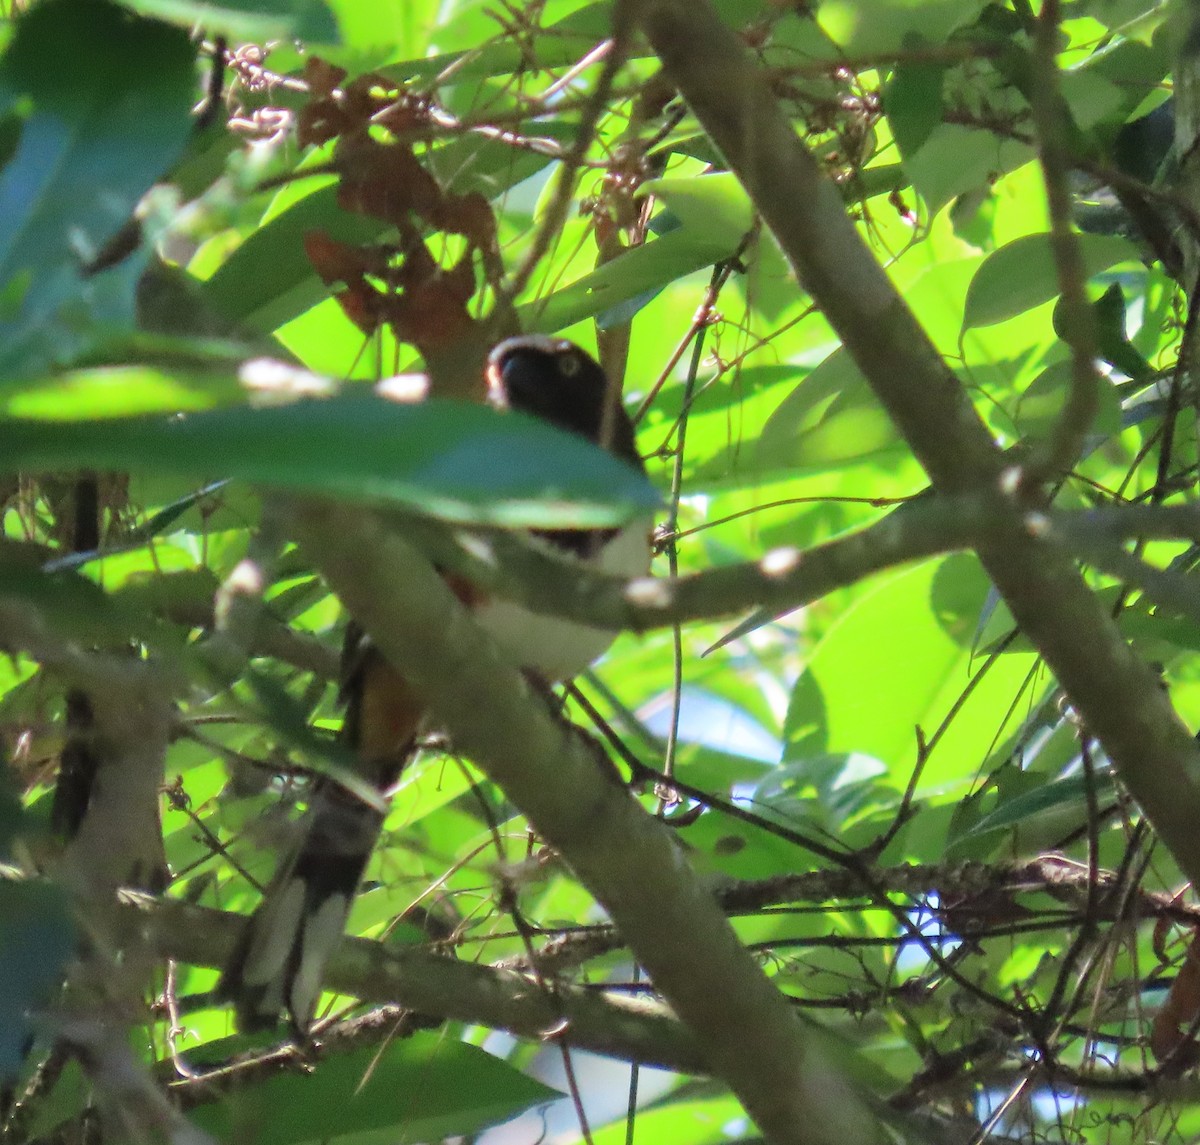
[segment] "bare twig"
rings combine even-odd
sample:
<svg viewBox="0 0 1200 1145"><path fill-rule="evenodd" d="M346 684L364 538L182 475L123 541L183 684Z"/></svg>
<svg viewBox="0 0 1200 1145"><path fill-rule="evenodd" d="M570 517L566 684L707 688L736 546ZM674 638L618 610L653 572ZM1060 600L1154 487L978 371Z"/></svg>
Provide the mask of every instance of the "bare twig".
<svg viewBox="0 0 1200 1145"><path fill-rule="evenodd" d="M1068 180L1072 157L1068 141L1069 114L1059 89L1056 57L1059 32L1059 0L1044 0L1037 22L1031 86L1032 107L1050 219L1050 242L1061 293L1062 336L1072 352L1072 379L1067 401L1055 423L1048 439L1030 461L1028 472L1034 483L1056 480L1076 463L1099 409L1100 380L1096 365L1098 340L1095 314L1086 295L1087 273L1073 223L1072 203Z"/></svg>

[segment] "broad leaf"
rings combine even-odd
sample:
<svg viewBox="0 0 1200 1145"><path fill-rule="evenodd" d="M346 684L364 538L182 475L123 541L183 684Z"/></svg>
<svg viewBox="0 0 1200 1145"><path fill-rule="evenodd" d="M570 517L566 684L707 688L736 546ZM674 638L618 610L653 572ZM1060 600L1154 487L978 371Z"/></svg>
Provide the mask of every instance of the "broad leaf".
<svg viewBox="0 0 1200 1145"><path fill-rule="evenodd" d="M23 883L0 880L0 915L5 921L0 930L0 1083L12 1078L20 1068L27 1052L27 1040L33 1033L31 1014L48 1003L64 976L66 963L73 953L74 935L65 894L56 887L41 883Z"/></svg>
<svg viewBox="0 0 1200 1145"><path fill-rule="evenodd" d="M283 39L301 39L314 43L335 43L338 39L337 25L323 0L127 0L128 6L146 15L169 21L189 30L200 26L209 35L222 34L241 41L260 42Z"/></svg>
<svg viewBox="0 0 1200 1145"><path fill-rule="evenodd" d="M968 288L963 317L963 329L986 326L1005 321L1052 299L1061 292L1048 234L1031 234L1015 240L992 253L982 264ZM1088 276L1093 276L1121 262L1139 260L1138 252L1129 241L1117 236L1083 234L1076 237Z"/></svg>
<svg viewBox="0 0 1200 1145"><path fill-rule="evenodd" d="M498 412L474 404L443 401L401 405L350 392L327 400L309 400L267 409L236 408L170 417L112 418L103 422L12 419L0 423L0 446L6 468L33 470L91 467L188 476L202 481L230 477L272 488L384 504L400 504L455 520L544 527L596 526L617 523L657 505L658 496L644 478L607 452L524 415Z"/></svg>
<svg viewBox="0 0 1200 1145"><path fill-rule="evenodd" d="M0 374L67 360L85 346L100 323L128 326L132 322L133 286L140 264L138 257L91 276L85 270L122 225L129 222L139 199L179 155L188 136L195 83L194 50L185 32L133 16L106 0L49 0L32 8L18 24L16 34L0 66L0 112L19 115L30 100L32 109L23 117L17 146L0 179Z"/></svg>
<svg viewBox="0 0 1200 1145"><path fill-rule="evenodd" d="M555 1099L559 1094L483 1051L438 1034L427 1033L388 1042L383 1050L371 1046L346 1054L330 1054L314 1072L284 1071L257 1085L241 1086L219 1103L206 1104L191 1112L193 1122L224 1141L253 1140L259 1145L292 1145L296 1142L337 1140L344 1137L388 1130L389 1140L427 1141L475 1133L534 1106Z"/></svg>

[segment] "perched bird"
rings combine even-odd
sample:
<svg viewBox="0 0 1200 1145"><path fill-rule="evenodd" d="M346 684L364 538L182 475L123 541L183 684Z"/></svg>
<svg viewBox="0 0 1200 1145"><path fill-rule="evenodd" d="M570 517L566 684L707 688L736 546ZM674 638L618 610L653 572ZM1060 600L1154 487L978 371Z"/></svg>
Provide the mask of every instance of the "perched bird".
<svg viewBox="0 0 1200 1145"><path fill-rule="evenodd" d="M297 1035L303 1036L314 1017L327 961L341 938L351 904L383 822L382 812L331 778L317 779L298 844L284 862L240 939L219 986L219 994L233 1002L242 1031L271 1027L285 1014ZM489 356L486 374L489 402L498 408L521 411L601 445L642 471L631 422L600 365L568 340L523 335L499 343ZM362 776L382 793L390 789L411 756L424 715L422 703L353 621L348 627L342 663L342 696L347 708L341 738L354 751ZM617 634L559 618L538 614L512 602L494 598L458 577L449 580L457 595L517 663L548 682L568 680L603 654ZM650 559L650 522L643 518L620 529L566 529L530 531L532 540L602 571L630 577L646 573Z"/></svg>

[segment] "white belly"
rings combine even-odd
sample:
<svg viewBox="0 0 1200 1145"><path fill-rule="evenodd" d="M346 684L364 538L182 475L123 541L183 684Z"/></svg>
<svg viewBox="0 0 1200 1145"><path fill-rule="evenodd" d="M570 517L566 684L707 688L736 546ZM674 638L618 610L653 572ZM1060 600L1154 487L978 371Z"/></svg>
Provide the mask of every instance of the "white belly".
<svg viewBox="0 0 1200 1145"><path fill-rule="evenodd" d="M549 681L568 681L603 655L615 638L615 632L533 612L511 601L494 599L475 612L479 621L521 666L535 670ZM642 576L648 572L650 560L650 521L641 518L622 529L604 548L598 561L588 563L599 571L626 577Z"/></svg>

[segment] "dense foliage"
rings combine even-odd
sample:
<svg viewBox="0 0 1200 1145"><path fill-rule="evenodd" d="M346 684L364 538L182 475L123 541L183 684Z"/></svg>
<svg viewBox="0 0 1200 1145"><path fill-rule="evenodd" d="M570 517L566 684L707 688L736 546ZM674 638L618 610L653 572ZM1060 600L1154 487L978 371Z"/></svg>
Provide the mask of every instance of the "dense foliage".
<svg viewBox="0 0 1200 1145"><path fill-rule="evenodd" d="M878 1140L1188 1142L1200 1134L1193 1068L1200 1060L1200 916L1186 883L1200 876L1200 719L1195 282L1200 261L1196 13L1180 0L819 0L810 3L358 0L9 0L0 65L0 721L10 760L0 782L0 1139L47 1140L385 1140L484 1138L670 1142ZM323 1008L312 1042L236 1033L216 978L318 773L355 781L337 744L342 600L414 676L439 718L399 784ZM459 682L402 559L413 553L626 631L564 697L564 712L595 739L555 739L544 701L501 665ZM564 334L592 351L622 388L653 485L545 427L472 405L486 348L516 330ZM654 586L579 582L532 559L511 528L609 526L645 511L660 505ZM112 768L81 823L65 823L52 790L81 730ZM616 768L635 797L613 822L588 817ZM411 399L415 370L427 373L430 401L376 398L371 382Z"/></svg>

